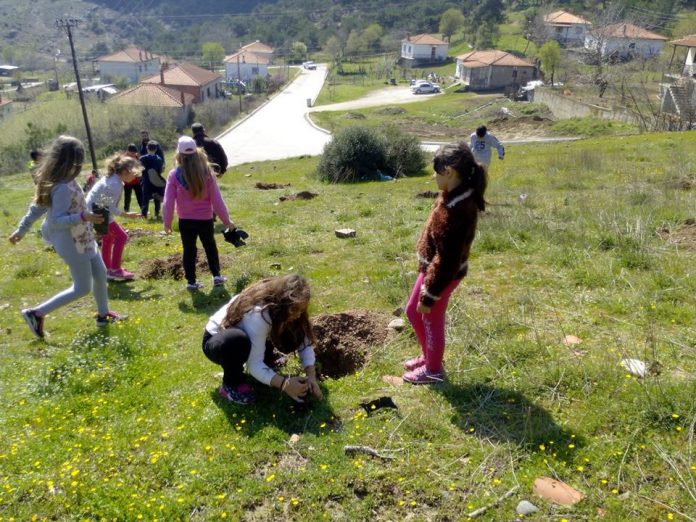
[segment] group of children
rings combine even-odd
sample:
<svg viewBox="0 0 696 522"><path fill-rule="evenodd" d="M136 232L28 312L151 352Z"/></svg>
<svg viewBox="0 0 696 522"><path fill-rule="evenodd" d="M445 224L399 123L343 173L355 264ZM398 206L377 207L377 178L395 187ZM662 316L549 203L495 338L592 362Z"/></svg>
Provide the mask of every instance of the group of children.
<svg viewBox="0 0 696 522"><path fill-rule="evenodd" d="M121 315L108 311L107 282L108 275L130 276L119 264L127 235L114 218L121 213L117 210L121 195L142 165L130 154L118 154L108 161L108 175L95 185L86 198L76 180L84 158L84 149L76 138L60 136L37 168L37 184L34 202L10 238L13 243L18 242L41 215L47 214L41 232L69 267L74 285L39 305L21 312L33 333L43 338L43 318L53 310L93 290L97 304L97 325L101 326L120 319ZM219 393L225 400L244 405L254 402L254 390L244 381L243 367L259 382L277 388L300 403L309 395L320 398L322 394L316 380L313 330L307 313L311 294L308 280L296 274L281 277L262 279L244 289L210 317L205 327L202 343L203 353L224 370ZM505 152L497 141L490 141L484 128L477 130L476 137L484 145L477 145L472 134L472 149L463 142L443 146L434 154L433 165L439 194L417 244L419 272L406 307L406 314L413 327L421 349L417 356L405 362L404 381L414 384L430 384L444 380L445 316L449 298L468 271L468 259L477 224L478 213L485 210L486 169L471 152L497 146L501 160ZM174 208L178 214L187 290L196 290L202 286L195 274L196 242L199 237L205 250L214 285L224 285L213 230L215 214L232 234L237 230L229 215L204 150L190 137L182 136L177 143L176 166L169 173L163 199L163 224L165 233L171 234ZM267 350L270 345L284 353L298 352L306 376L285 376L278 374ZM102 257L98 252L92 225L102 222L103 217L93 212L88 204L103 199L102 194L111 200L108 231L102 238ZM125 217L138 217L126 209Z"/></svg>

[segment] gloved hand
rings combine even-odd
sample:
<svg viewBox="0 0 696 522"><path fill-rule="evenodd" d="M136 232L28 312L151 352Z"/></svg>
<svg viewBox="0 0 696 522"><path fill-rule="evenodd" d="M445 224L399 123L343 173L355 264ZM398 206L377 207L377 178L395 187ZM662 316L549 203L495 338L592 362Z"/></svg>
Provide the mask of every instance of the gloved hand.
<svg viewBox="0 0 696 522"><path fill-rule="evenodd" d="M233 244L236 248L246 245L245 240L250 236L246 232L241 229L234 227L236 228L230 229L228 228L223 231L224 240L229 243Z"/></svg>

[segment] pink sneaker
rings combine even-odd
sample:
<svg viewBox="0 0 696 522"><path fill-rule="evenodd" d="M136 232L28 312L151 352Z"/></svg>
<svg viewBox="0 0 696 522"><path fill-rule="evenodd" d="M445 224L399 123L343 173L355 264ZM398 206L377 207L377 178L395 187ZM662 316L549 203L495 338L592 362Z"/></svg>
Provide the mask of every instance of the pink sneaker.
<svg viewBox="0 0 696 522"><path fill-rule="evenodd" d="M402 377L404 381L413 384L436 384L444 382L444 371L434 373L428 371L425 365L424 365L412 371L404 373Z"/></svg>
<svg viewBox="0 0 696 522"><path fill-rule="evenodd" d="M421 355L415 357L404 362L404 368L410 372L426 364L425 356Z"/></svg>
<svg viewBox="0 0 696 522"><path fill-rule="evenodd" d="M107 272L107 280L119 280L121 281L132 280L135 278L135 274L132 273L122 268L117 269L109 269Z"/></svg>

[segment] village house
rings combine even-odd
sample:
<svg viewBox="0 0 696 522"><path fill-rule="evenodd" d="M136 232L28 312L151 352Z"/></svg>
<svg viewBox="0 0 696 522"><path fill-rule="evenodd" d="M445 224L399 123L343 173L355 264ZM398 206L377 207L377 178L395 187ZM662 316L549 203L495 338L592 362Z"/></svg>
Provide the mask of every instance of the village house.
<svg viewBox="0 0 696 522"><path fill-rule="evenodd" d="M155 74L159 69L163 61L163 57L134 47L130 47L108 55L100 57L95 60L96 69L99 71L102 81L115 80L119 78L123 78L127 79L129 83L137 83L142 78Z"/></svg>
<svg viewBox="0 0 696 522"><path fill-rule="evenodd" d="M569 46L583 46L585 39L587 33L592 24L588 20L563 10L558 10L544 16L544 23L547 37L558 41L560 45Z"/></svg>
<svg viewBox="0 0 696 522"><path fill-rule="evenodd" d="M496 90L515 91L528 82L537 78L537 68L534 64L503 51L495 50L482 50L469 52L456 58L456 65L455 76L472 90Z"/></svg>
<svg viewBox="0 0 696 522"><path fill-rule="evenodd" d="M167 68L164 64L160 69L159 74L142 80L142 83L151 84L160 84L179 91L193 95L194 98L193 103L201 103L209 99L216 98L219 96L218 84L222 79L220 75L216 73L189 63L184 62L173 67Z"/></svg>
<svg viewBox="0 0 696 522"><path fill-rule="evenodd" d="M194 98L193 94L183 92L170 87L156 83L152 84L142 83L138 85L113 96L106 102L110 104L141 107L152 109L157 108L167 112L172 113L177 127L181 129L185 128L190 123L190 119Z"/></svg>
<svg viewBox="0 0 696 522"><path fill-rule="evenodd" d="M630 23L617 23L587 33L584 46L588 51L598 52L602 58L628 59L634 57L650 58L659 54L667 38Z"/></svg>
<svg viewBox="0 0 696 522"><path fill-rule="evenodd" d="M696 35L691 35L668 43L674 46L670 63L670 68L676 52L679 48L685 48L687 52L683 66L678 74L665 74L664 81L661 85L661 112L674 115L684 122L691 124L696 124Z"/></svg>
<svg viewBox="0 0 696 522"><path fill-rule="evenodd" d="M439 64L445 62L448 58L448 50L449 44L444 41L427 34L421 34L413 36L409 35L401 41L401 54L399 62L401 66L410 67L420 67L428 65Z"/></svg>
<svg viewBox="0 0 696 522"><path fill-rule="evenodd" d="M226 81L239 80L246 82L257 76L267 77L268 73L268 68L273 60L274 52L273 48L257 40L241 47L237 52L227 56L224 58Z"/></svg>

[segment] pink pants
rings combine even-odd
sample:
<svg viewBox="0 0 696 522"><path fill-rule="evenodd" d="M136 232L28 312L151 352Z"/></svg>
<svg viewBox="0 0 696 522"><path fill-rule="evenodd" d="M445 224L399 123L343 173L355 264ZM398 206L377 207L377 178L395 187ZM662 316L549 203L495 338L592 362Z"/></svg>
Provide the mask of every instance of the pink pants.
<svg viewBox="0 0 696 522"><path fill-rule="evenodd" d="M124 229L115 221L109 223L108 232L102 238L101 253L104 264L108 270L116 270L121 269L122 254L128 239L128 236Z"/></svg>
<svg viewBox="0 0 696 522"><path fill-rule="evenodd" d="M429 314L420 314L416 310L420 297L421 288L424 277L424 273L420 273L414 286L406 308L406 314L414 329L426 361L426 367L429 372L437 373L443 371L442 363L444 355L445 341L445 329L446 311L450 295L458 285L460 280L453 280L445 289L438 300L434 303Z"/></svg>

